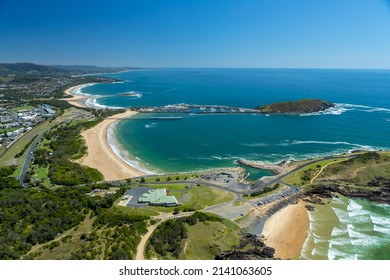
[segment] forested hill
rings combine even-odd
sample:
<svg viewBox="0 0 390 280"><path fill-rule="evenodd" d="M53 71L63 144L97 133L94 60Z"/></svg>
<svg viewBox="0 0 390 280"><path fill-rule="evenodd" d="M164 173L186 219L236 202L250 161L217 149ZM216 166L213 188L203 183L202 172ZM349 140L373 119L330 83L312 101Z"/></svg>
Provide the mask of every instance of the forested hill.
<svg viewBox="0 0 390 280"><path fill-rule="evenodd" d="M44 65L40 65L32 63L0 63L0 76L16 75L21 76L51 76L49 77L58 76L75 75L80 74L103 73L107 73L125 71L127 70L140 69L135 67L102 67L86 65L54 65L50 66Z"/></svg>
<svg viewBox="0 0 390 280"><path fill-rule="evenodd" d="M0 63L0 76L15 75L22 76L20 75L43 76L59 76L63 75L70 74L70 72L65 70L55 68L43 65L39 65L31 63Z"/></svg>
<svg viewBox="0 0 390 280"><path fill-rule="evenodd" d="M304 99L300 100L283 102L279 102L266 105L255 108L265 114L296 114L313 113L323 111L330 108L337 106L330 102L318 99Z"/></svg>

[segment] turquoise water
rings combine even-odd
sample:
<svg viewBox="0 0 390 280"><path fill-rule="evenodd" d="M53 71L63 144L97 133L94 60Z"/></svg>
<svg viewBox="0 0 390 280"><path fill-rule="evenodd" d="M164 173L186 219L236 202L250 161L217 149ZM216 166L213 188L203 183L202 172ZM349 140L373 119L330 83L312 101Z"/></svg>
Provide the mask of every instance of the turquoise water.
<svg viewBox="0 0 390 280"><path fill-rule="evenodd" d="M266 176L273 176L274 174L272 171L268 170L261 169L245 166L240 166L246 170L247 174L246 180L251 181L257 180L259 178Z"/></svg>
<svg viewBox="0 0 390 280"><path fill-rule="evenodd" d="M290 116L284 115L200 115L182 114L183 119L174 121L148 120L135 118L123 121L110 131L109 141L119 154L131 164L152 172L174 172L236 166L237 158L267 163L274 163L290 159L302 159L342 153L358 149L390 149L390 71L374 70L310 70L278 69L153 69L111 75L124 81L120 83L95 85L84 89L84 92L100 96L95 100L89 100L107 106L122 107L160 105L184 103L203 105L226 105L251 108L267 103L304 98L319 98L338 103L335 108L316 114ZM390 259L390 212L389 206L377 205L363 200L340 198L332 201L331 205L319 207L318 211L310 212L311 229L302 252L302 259ZM251 178L268 175L261 170L250 170ZM137 96L127 97L120 95L126 92L137 92Z"/></svg>
<svg viewBox="0 0 390 280"><path fill-rule="evenodd" d="M302 259L328 259L332 260L343 259L390 260L390 221L389 217L390 209L390 205L379 205L365 200L357 199L350 199L342 196L333 199L329 205L323 206L316 206L316 211L309 212L310 220L310 229L308 237L302 250Z"/></svg>
<svg viewBox="0 0 390 280"><path fill-rule="evenodd" d="M102 96L96 100L102 105L123 107L134 106L179 104L178 103L227 105L251 108L273 102L303 98L320 98L339 104L336 108L323 113L299 116L231 115L196 115L184 114L182 121L130 120L121 122L117 127L116 136L123 147L131 152L133 159L141 159L144 167L155 172L167 172L184 171L234 166L237 159L253 160L263 162L273 163L288 159L301 159L346 152L357 149L390 149L390 78L390 71L370 70L304 70L282 69L153 69L142 71L135 71L111 75L124 81L120 83L95 85L84 89L85 92ZM127 92L139 93L139 97L127 97L119 94Z"/></svg>

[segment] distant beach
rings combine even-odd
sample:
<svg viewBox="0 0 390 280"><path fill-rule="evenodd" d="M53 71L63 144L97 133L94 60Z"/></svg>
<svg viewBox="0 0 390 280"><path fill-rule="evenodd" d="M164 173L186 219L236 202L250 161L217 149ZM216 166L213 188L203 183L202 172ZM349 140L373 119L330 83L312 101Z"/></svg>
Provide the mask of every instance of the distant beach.
<svg viewBox="0 0 390 280"><path fill-rule="evenodd" d="M83 108L87 108L86 101L92 96L87 95L83 95L81 94L81 90L86 87L94 85L96 83L86 83L88 84L84 84L71 87L66 90L65 89L65 93L72 96L71 98L67 98L61 99L66 101L69 103L74 106Z"/></svg>
<svg viewBox="0 0 390 280"><path fill-rule="evenodd" d="M118 180L133 177L145 175L145 173L128 164L114 152L108 140L108 132L111 126L114 125L122 119L134 116L136 112L128 110L128 111L110 117L92 128L82 132L81 136L85 139L88 150L87 155L80 160L79 163L86 165L92 168L95 168L103 174L105 180ZM66 89L65 93L72 95L74 97L62 100L64 100L77 107L86 108L91 107L85 102L93 96L80 95L82 88L93 85L94 84L83 84Z"/></svg>

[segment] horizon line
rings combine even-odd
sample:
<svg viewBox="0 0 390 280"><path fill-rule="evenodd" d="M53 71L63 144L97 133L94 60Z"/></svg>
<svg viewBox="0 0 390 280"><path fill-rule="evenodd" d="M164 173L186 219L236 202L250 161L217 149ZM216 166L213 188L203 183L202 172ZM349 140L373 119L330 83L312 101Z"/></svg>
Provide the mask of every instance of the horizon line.
<svg viewBox="0 0 390 280"><path fill-rule="evenodd" d="M129 68L152 69L206 69L279 69L302 70L390 70L390 67L387 68L383 67L351 67L347 66L343 67L310 67L288 66L113 66L94 64L63 64L59 63L53 64L49 64L33 62L25 61L18 62L0 62L0 64L20 64L27 63L31 64L47 66L51 67L60 66L87 66L91 67L112 68Z"/></svg>

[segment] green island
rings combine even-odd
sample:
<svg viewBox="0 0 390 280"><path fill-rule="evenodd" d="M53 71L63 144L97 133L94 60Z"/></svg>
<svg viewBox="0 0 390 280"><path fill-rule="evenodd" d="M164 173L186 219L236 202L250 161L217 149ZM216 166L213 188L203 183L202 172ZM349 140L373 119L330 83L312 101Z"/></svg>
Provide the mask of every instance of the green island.
<svg viewBox="0 0 390 280"><path fill-rule="evenodd" d="M302 99L300 100L283 102L279 102L257 107L256 110L258 110L264 114L306 114L320 112L336 106L336 105L330 102L318 99Z"/></svg>
<svg viewBox="0 0 390 280"><path fill-rule="evenodd" d="M111 82L115 80L92 76L74 77L75 73L84 74L89 70L54 68L28 64L16 65L0 65L1 82L7 85L3 98L2 120L6 123L11 123L11 110L33 116L35 121L30 124L20 123L20 134L4 129L0 154L0 259L247 259L275 259L275 250L267 245L261 237L247 232L251 224L258 223L257 218L267 218L282 208L301 199L305 200L307 209L312 210L319 204L324 204L327 198L340 194L351 197L358 197L381 203L390 203L390 153L385 151L355 151L351 153L301 161L282 162L277 167L274 176L250 181L245 180L245 171L242 167L198 172L156 175L147 175L115 180L105 180L101 171L79 163L89 150L81 133L97 125L107 118L123 112L125 110L103 110L76 107L63 100L65 88L90 82ZM277 103L257 108L263 113L309 113L330 108L333 104L319 100L310 99L295 102ZM156 190L163 190L155 202L143 203L139 198L146 193ZM170 208L158 199L166 197L173 197ZM29 91L20 94L22 84L28 84ZM48 84L53 86L43 94L41 89ZM42 75L49 77L51 82L42 79Z"/></svg>

